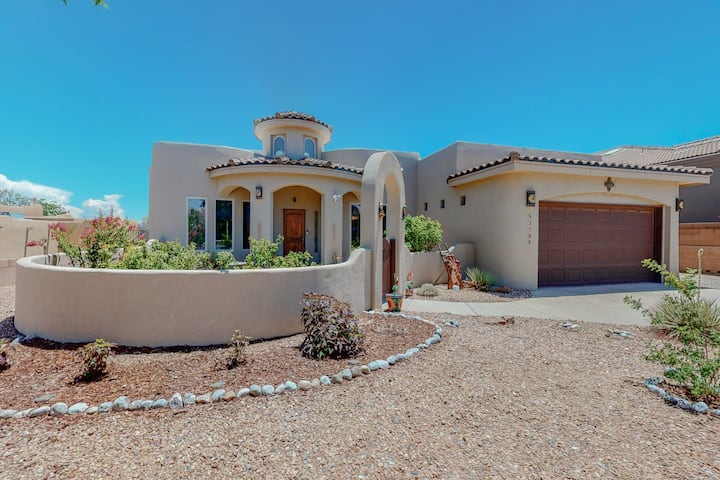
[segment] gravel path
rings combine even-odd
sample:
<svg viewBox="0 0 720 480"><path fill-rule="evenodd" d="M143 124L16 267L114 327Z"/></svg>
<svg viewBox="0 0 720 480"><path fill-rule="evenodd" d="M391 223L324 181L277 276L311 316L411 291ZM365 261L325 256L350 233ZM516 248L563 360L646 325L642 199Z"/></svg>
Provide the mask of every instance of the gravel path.
<svg viewBox="0 0 720 480"><path fill-rule="evenodd" d="M442 343L395 367L337 386L277 397L240 400L174 411L128 412L86 416L0 421L0 477L5 478L266 478L446 479L523 478L666 478L707 479L720 478L720 457L715 444L720 433L720 421L709 416L695 416L664 404L642 386L643 378L660 373L658 367L643 360L644 344L654 336L647 328L627 327L634 336L628 340L609 333L607 324L582 324L580 331L569 331L548 320L518 319L506 326L492 324L499 319L442 316L433 319L457 318L462 325L457 329L446 326Z"/></svg>

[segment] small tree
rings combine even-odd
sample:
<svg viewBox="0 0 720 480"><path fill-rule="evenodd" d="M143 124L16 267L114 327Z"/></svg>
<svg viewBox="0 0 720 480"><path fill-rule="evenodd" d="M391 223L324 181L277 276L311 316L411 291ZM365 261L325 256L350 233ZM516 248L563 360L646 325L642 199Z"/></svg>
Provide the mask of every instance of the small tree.
<svg viewBox="0 0 720 480"><path fill-rule="evenodd" d="M405 242L408 248L412 252L430 251L439 245L442 240L443 231L439 221L421 215L417 216L407 215L405 219Z"/></svg>
<svg viewBox="0 0 720 480"><path fill-rule="evenodd" d="M640 300L626 296L624 301L649 319L652 325L666 332L668 339L660 344L648 343L647 359L665 366L665 376L687 390L694 399L707 401L718 396L718 382L720 378L720 310L714 301L702 298L693 276L698 271L688 268L686 278L682 278L654 260L646 259L642 261L644 267L663 276L665 285L676 289L679 295L664 294L657 306L645 308Z"/></svg>

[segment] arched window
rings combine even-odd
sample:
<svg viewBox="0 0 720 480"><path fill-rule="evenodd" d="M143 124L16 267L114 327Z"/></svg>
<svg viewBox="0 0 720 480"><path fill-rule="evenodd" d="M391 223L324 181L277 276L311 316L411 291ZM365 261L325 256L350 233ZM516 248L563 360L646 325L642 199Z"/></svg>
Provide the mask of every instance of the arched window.
<svg viewBox="0 0 720 480"><path fill-rule="evenodd" d="M310 138L305 138L304 143L304 157L306 157L315 158L316 154L316 148L314 139Z"/></svg>
<svg viewBox="0 0 720 480"><path fill-rule="evenodd" d="M285 136L276 136L273 140L273 156L276 157L285 155Z"/></svg>

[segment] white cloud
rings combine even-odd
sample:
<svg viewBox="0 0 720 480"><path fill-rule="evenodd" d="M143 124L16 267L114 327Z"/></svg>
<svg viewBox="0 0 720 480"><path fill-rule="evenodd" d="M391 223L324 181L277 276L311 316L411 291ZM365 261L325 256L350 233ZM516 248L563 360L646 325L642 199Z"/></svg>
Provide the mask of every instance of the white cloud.
<svg viewBox="0 0 720 480"><path fill-rule="evenodd" d="M120 205L119 201L122 195L118 194L109 194L103 195L103 199L87 199L82 204L86 217L95 217L101 210L104 215L109 214L111 210L113 211L115 216L124 217L124 211Z"/></svg>
<svg viewBox="0 0 720 480"><path fill-rule="evenodd" d="M102 199L97 199L89 198L82 202L82 207L78 207L71 204L71 200L73 196L73 192L58 188L35 183L25 180L15 181L0 173L0 189L8 189L25 196L59 203L68 210L73 217L80 218L93 218L97 216L99 211L109 215L111 208L116 216L124 217L125 213L119 202L122 196L119 194L109 194L103 195Z"/></svg>
<svg viewBox="0 0 720 480"><path fill-rule="evenodd" d="M0 173L0 189L9 189L15 192L28 197L42 199L59 203L64 205L69 203L72 196L72 192L53 187L33 183L26 180L14 181L8 178L4 175Z"/></svg>

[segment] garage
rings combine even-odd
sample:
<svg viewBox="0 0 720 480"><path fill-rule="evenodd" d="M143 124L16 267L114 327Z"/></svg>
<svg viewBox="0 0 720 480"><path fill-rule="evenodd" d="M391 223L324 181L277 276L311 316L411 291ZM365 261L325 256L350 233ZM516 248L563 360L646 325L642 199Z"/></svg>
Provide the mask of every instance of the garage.
<svg viewBox="0 0 720 480"><path fill-rule="evenodd" d="M538 286L580 285L653 281L658 281L657 276L641 266L641 261L646 258L659 259L661 251L662 211L660 207L644 206L540 202L539 209L539 231Z"/></svg>

